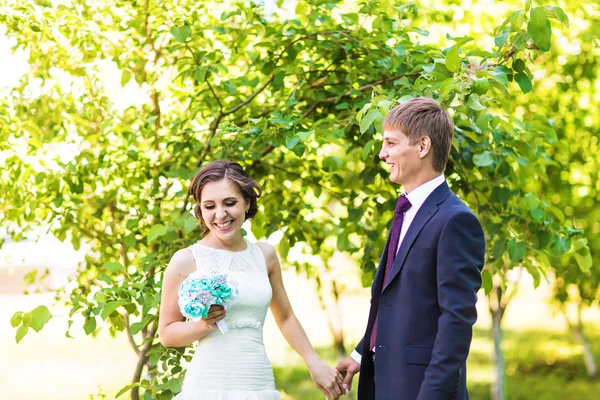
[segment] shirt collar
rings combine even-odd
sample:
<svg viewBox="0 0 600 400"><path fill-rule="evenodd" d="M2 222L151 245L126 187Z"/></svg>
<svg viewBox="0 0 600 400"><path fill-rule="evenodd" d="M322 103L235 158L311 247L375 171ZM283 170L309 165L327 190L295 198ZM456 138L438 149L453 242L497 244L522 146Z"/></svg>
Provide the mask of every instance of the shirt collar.
<svg viewBox="0 0 600 400"><path fill-rule="evenodd" d="M442 173L441 175L427 182L416 188L408 194L404 193L402 194L406 195L411 204L411 208L417 211L433 191L445 181L445 177Z"/></svg>

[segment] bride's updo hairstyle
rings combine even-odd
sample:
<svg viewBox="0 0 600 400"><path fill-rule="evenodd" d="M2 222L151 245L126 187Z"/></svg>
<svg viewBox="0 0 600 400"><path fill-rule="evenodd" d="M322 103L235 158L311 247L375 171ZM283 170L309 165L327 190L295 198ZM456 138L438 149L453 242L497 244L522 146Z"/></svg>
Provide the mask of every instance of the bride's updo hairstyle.
<svg viewBox="0 0 600 400"><path fill-rule="evenodd" d="M194 177L188 190L188 194L192 196L196 203L194 207L194 215L199 219L204 230L201 236L205 236L209 231L202 217L201 208L201 194L204 187L207 183L228 179L236 185L243 197L250 206L245 216L245 220L252 219L258 212L257 200L262 194L262 189L259 184L246 173L240 164L231 161L223 160L217 160L209 163L202 168Z"/></svg>

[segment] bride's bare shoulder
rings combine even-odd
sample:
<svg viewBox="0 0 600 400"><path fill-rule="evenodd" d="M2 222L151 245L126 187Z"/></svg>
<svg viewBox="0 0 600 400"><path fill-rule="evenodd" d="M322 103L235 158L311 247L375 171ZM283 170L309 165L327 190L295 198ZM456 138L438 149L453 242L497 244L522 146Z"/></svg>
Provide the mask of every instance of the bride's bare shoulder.
<svg viewBox="0 0 600 400"><path fill-rule="evenodd" d="M166 274L174 276L186 277L196 270L196 266L194 256L190 248L185 248L179 250L175 252L170 261L166 270Z"/></svg>

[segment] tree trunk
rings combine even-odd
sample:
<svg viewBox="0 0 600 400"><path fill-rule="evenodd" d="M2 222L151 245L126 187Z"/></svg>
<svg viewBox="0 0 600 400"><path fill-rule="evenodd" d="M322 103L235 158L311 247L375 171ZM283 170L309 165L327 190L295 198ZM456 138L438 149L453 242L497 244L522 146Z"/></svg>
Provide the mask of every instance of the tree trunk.
<svg viewBox="0 0 600 400"><path fill-rule="evenodd" d="M140 352L138 362L134 374L132 381L133 384L140 382L143 370L149 358L147 354L153 344L155 335L158 327L158 320L155 320L152 325L148 332L148 335L144 338L147 339ZM140 400L139 390L139 386L134 386L131 391L131 400Z"/></svg>
<svg viewBox="0 0 600 400"><path fill-rule="evenodd" d="M577 342L582 346L584 355L584 362L588 376L591 380L595 380L597 377L597 367L593 352L583 332L583 323L581 317L581 304L578 304L577 320L576 323L571 323L564 307L561 309L567 321L570 331Z"/></svg>
<svg viewBox="0 0 600 400"><path fill-rule="evenodd" d="M503 337L502 326L502 321L506 308L506 303L503 302L503 290L499 287L495 287L490 294L489 299L489 306L492 319L492 334L494 345L493 359L494 371L494 379L491 388L491 400L506 400L505 388L506 386L505 379L505 365L502 348L502 341Z"/></svg>
<svg viewBox="0 0 600 400"><path fill-rule="evenodd" d="M339 303L339 290L337 285L329 273L327 266L319 268L319 276L316 278L318 291L317 291L320 304L327 317L328 325L334 341L334 347L339 361L347 356L344 343L344 336L341 313ZM330 300L326 302L326 297Z"/></svg>
<svg viewBox="0 0 600 400"><path fill-rule="evenodd" d="M594 356L590 346L583 333L581 327L573 327L570 329L576 340L583 348L584 356L584 360L588 377L593 380L597 378L597 368Z"/></svg>
<svg viewBox="0 0 600 400"><path fill-rule="evenodd" d="M494 310L492 313L492 333L494 344L493 364L494 364L494 379L491 390L491 400L505 400L505 389L504 373L505 369L504 360L502 349L502 340L503 336L501 324L503 312Z"/></svg>
<svg viewBox="0 0 600 400"><path fill-rule="evenodd" d="M344 342L344 335L342 321L342 316L339 303L339 293L337 285L335 281L332 281L332 292L334 300L333 311L335 316L336 324L337 328L332 329L332 333L334 338L334 344L338 360L341 360L346 357L346 352Z"/></svg>

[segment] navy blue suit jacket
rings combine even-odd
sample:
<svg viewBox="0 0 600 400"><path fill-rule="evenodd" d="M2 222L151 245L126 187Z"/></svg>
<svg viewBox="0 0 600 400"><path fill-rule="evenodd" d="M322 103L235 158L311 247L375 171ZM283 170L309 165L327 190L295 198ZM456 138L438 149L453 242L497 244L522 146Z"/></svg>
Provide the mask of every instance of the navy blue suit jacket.
<svg viewBox="0 0 600 400"><path fill-rule="evenodd" d="M366 334L355 350L363 355L359 380L359 400L427 400L468 399L466 384L466 361L472 337L472 327L477 317L476 307L477 293L481 285L481 271L484 262L485 240L480 222L467 205L451 192L445 181L431 193L418 211L401 244L387 282L382 288L389 237L373 282L371 306ZM369 340L378 308L379 312L375 364L369 354Z"/></svg>

